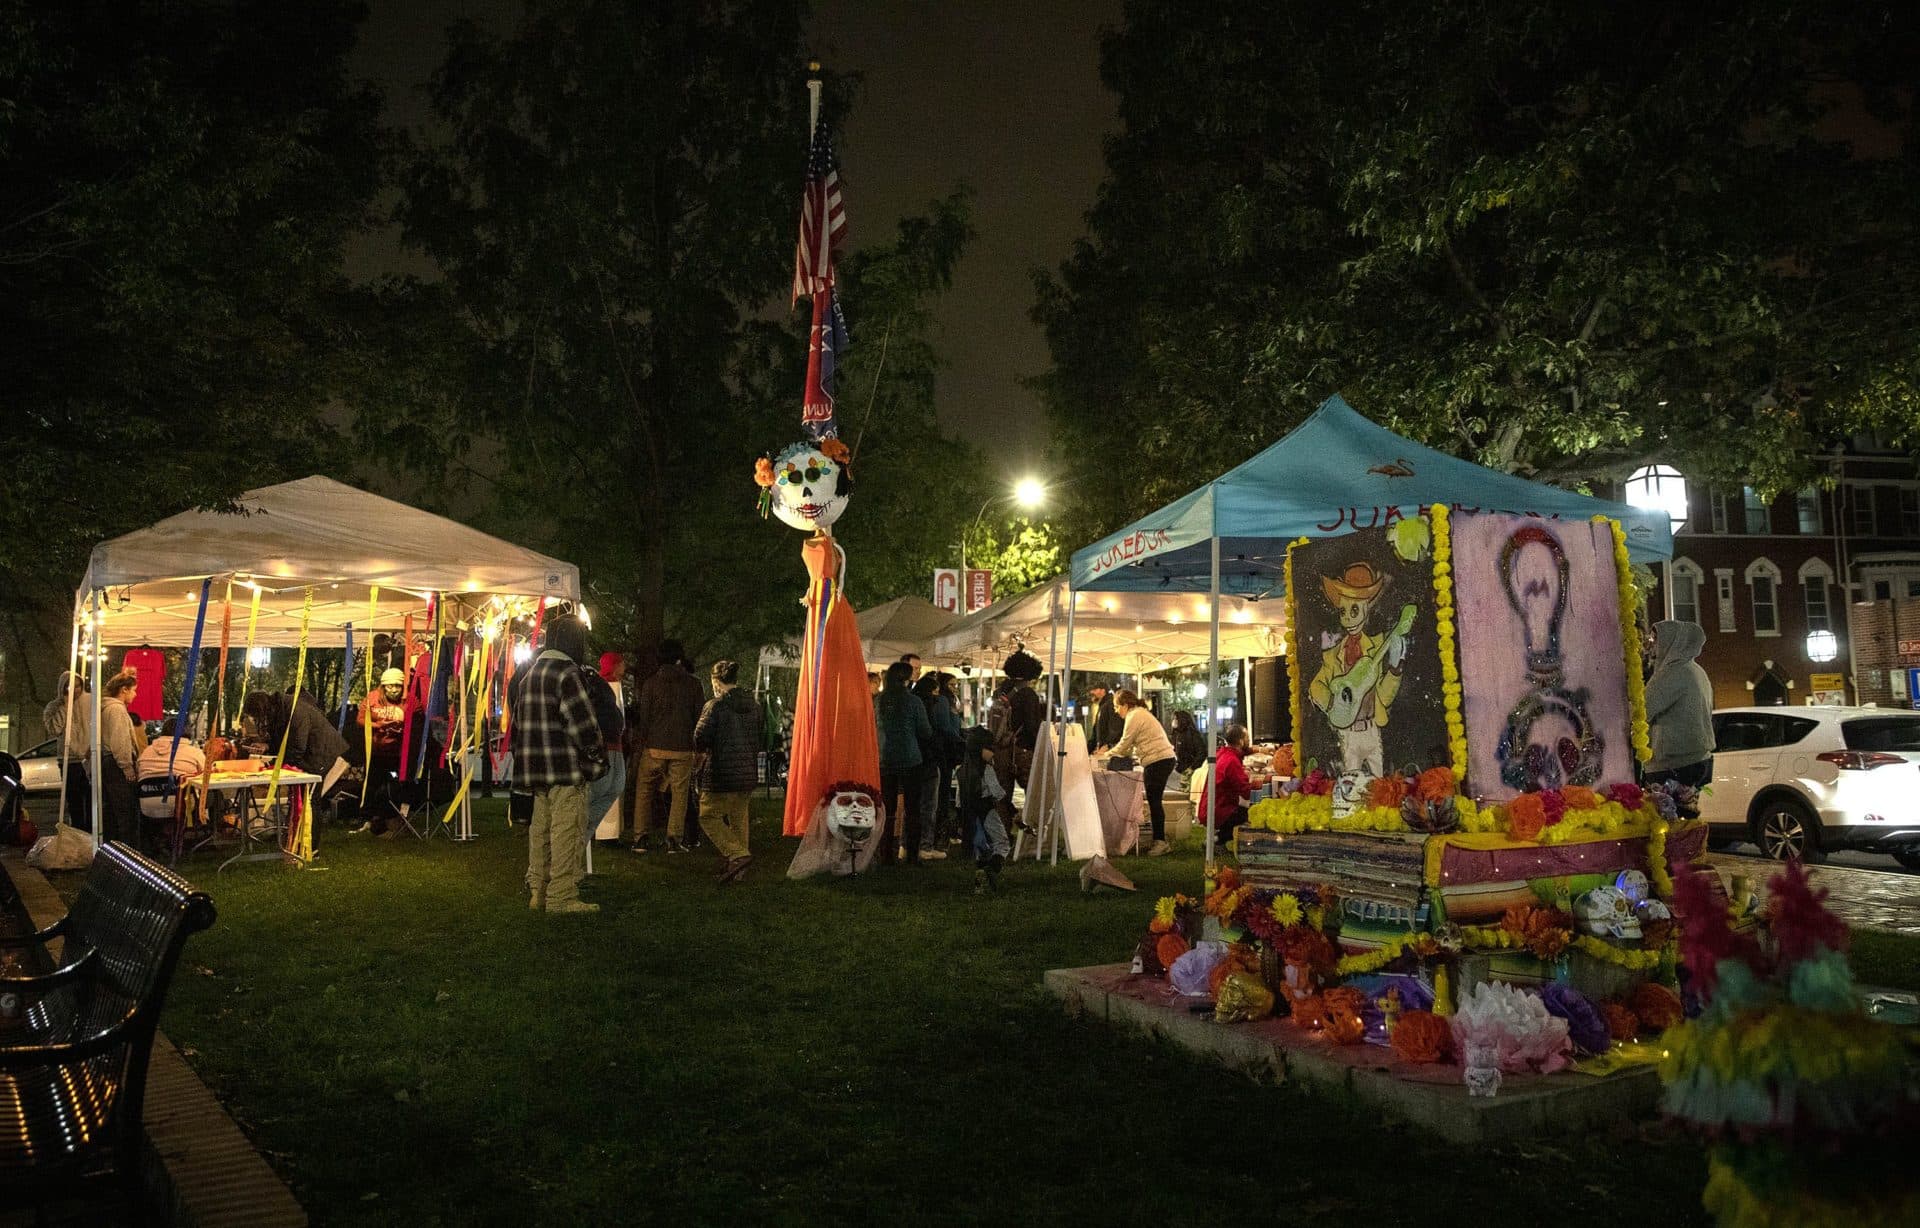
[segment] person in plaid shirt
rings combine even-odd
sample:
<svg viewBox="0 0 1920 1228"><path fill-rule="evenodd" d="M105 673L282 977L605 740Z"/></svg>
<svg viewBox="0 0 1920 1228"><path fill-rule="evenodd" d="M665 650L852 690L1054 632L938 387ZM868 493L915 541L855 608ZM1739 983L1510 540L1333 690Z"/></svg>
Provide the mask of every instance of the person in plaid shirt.
<svg viewBox="0 0 1920 1228"><path fill-rule="evenodd" d="M588 653L586 629L577 617L565 615L546 622L543 649L525 672L514 677L511 707L515 787L533 793L535 801L529 840L528 881L532 889L531 908L554 913L592 913L600 906L578 899L583 875L588 784L608 771L603 740L581 665Z"/></svg>

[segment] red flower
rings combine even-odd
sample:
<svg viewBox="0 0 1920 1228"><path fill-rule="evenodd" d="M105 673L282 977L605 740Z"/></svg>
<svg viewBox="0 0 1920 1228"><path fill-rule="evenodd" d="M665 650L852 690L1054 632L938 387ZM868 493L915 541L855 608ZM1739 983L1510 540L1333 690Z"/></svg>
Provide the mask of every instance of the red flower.
<svg viewBox="0 0 1920 1228"><path fill-rule="evenodd" d="M1567 802L1563 794L1558 790L1542 790L1539 795L1543 809L1546 826L1552 826L1560 822L1564 816L1567 808Z"/></svg>
<svg viewBox="0 0 1920 1228"><path fill-rule="evenodd" d="M1442 766L1425 770L1416 777L1412 785L1412 794L1423 801L1437 801L1455 796L1457 789L1455 777L1450 768Z"/></svg>
<svg viewBox="0 0 1920 1228"><path fill-rule="evenodd" d="M1299 792L1306 795L1321 796L1331 795L1333 782L1331 777L1324 769L1316 768L1301 780Z"/></svg>
<svg viewBox="0 0 1920 1228"><path fill-rule="evenodd" d="M1646 802L1644 792L1639 785L1629 782L1622 782L1609 787L1606 792L1607 799L1618 804L1629 812L1638 812Z"/></svg>
<svg viewBox="0 0 1920 1228"><path fill-rule="evenodd" d="M1513 839L1520 841L1534 841L1547 824L1546 810L1540 793L1525 793L1514 798L1506 805L1509 833Z"/></svg>

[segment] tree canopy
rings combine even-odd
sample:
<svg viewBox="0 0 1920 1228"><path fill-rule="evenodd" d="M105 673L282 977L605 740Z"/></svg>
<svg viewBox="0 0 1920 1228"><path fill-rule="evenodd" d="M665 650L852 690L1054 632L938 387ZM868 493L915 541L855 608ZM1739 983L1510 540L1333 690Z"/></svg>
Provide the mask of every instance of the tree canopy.
<svg viewBox="0 0 1920 1228"><path fill-rule="evenodd" d="M602 0L537 0L506 38L459 26L431 94L446 136L415 151L399 213L407 241L435 261L445 280L393 289L395 395L371 402L363 426L385 449L433 472L462 466L491 483L494 516L580 565L603 609L596 617L607 640L646 652L670 629L701 653L743 652L791 630L803 573L792 531L754 518L753 459L798 437L807 319L785 310L808 137L801 6L788 0L629 5ZM853 597L889 596L946 531L944 510L925 496L953 482L966 453L937 434L931 413L935 366L926 301L945 288L969 232L963 198L954 197L902 225L895 239L842 260L840 280L855 339L838 372L839 424L855 455L859 493L841 527L853 561ZM828 110L846 105L850 83L833 82Z"/></svg>
<svg viewBox="0 0 1920 1228"><path fill-rule="evenodd" d="M334 467L336 435L321 412L334 386L346 285L339 266L345 237L363 224L381 172L377 97L348 83L345 65L359 9L349 2L245 0L214 6L182 0L39 4L0 0L0 335L0 471L0 608L6 615L4 644L47 647L27 611L44 615L62 652L71 590L93 543L187 506L216 504L250 486Z"/></svg>
<svg viewBox="0 0 1920 1228"><path fill-rule="evenodd" d="M1108 144L1108 173L1085 238L1057 274L1040 278L1038 310L1054 359L1042 385L1066 461L1088 476L1089 533L1219 472L1275 439L1332 391L1409 436L1502 469L1565 483L1619 476L1647 457L1779 489L1813 473L1813 455L1853 430L1877 428L1912 442L1920 425L1920 154L1913 85L1920 21L1911 5L1768 0L1738 6L1365 0L1343 4L1132 1L1103 46L1103 76L1119 98L1122 129Z"/></svg>

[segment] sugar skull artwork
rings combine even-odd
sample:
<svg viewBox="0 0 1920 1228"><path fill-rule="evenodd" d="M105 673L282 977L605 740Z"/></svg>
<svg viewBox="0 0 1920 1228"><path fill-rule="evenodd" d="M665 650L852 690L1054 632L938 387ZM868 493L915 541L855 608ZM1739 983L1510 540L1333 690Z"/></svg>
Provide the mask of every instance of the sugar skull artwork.
<svg viewBox="0 0 1920 1228"><path fill-rule="evenodd" d="M1430 529L1425 519L1416 517L1336 538L1297 544L1291 551L1295 637L1301 656L1295 685L1305 688L1298 704L1302 727L1296 731L1302 772L1318 767L1334 778L1333 811L1340 817L1369 804L1368 793L1373 779L1391 773L1412 774L1446 761L1447 745L1435 622Z"/></svg>
<svg viewBox="0 0 1920 1228"><path fill-rule="evenodd" d="M1451 518L1453 569L1470 792L1500 801L1524 792L1574 785L1594 787L1632 779L1631 742L1618 586L1611 526L1603 523L1565 522L1525 516L1463 514Z"/></svg>
<svg viewBox="0 0 1920 1228"><path fill-rule="evenodd" d="M866 871L882 842L875 838L881 824L880 789L851 779L834 783L821 794L787 873L791 879L821 875L844 876Z"/></svg>
<svg viewBox="0 0 1920 1228"><path fill-rule="evenodd" d="M853 485L848 469L846 447L835 438L817 442L801 442L790 445L771 460L771 474L762 471L763 482L770 477L770 509L782 522L801 530L826 529L837 521L846 508Z"/></svg>
<svg viewBox="0 0 1920 1228"><path fill-rule="evenodd" d="M870 791L856 786L847 786L836 789L826 802L826 818L831 834L850 845L862 846L873 836L877 823L877 805Z"/></svg>

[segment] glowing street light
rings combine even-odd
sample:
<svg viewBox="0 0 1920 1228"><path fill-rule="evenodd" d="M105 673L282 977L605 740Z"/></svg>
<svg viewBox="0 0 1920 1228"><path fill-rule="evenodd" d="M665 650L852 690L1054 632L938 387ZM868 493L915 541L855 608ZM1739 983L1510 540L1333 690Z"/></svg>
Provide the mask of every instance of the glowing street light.
<svg viewBox="0 0 1920 1228"><path fill-rule="evenodd" d="M960 568L963 576L967 569L967 548L969 540L977 531L987 509L996 503L1009 501L1028 511L1036 510L1044 505L1047 491L1045 483L1037 477L1028 475L1017 480L1009 492L991 496L983 502L969 530L962 538Z"/></svg>

